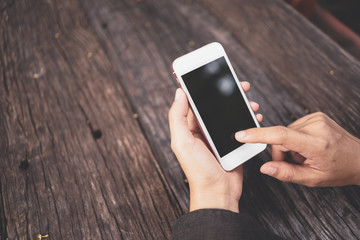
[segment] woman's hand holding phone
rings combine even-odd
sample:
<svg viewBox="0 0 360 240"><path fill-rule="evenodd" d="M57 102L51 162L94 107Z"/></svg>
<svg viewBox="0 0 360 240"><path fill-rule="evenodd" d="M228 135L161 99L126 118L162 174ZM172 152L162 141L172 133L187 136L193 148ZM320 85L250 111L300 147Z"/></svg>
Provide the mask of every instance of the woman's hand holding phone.
<svg viewBox="0 0 360 240"><path fill-rule="evenodd" d="M230 172L226 172L220 165L211 151L208 147L206 141L203 136L193 113L189 107L185 93L180 88L176 92L175 100L169 112L169 119L171 135L171 146L188 180L190 188L190 211L201 209L210 208L224 209L239 213L238 204L241 196L243 179L242 166ZM249 91L251 85L247 82L242 82L241 84L245 92ZM249 101L254 112L259 109L259 104ZM255 115L260 123L262 120L262 114Z"/></svg>
<svg viewBox="0 0 360 240"><path fill-rule="evenodd" d="M314 113L299 119L287 127L278 126L263 128L254 128L239 132L234 136L239 142L250 143L263 143L272 145L272 161L266 163L260 168L261 172L283 181L301 184L311 187L316 187L354 185L360 185L360 140L347 132L335 122L323 113ZM185 93L181 89L177 89L175 100L169 112L169 117L172 148L177 157L188 180L190 188L190 211L208 208L226 209L238 213L238 203L242 194L243 170L241 166L232 171L228 172L222 168L209 148L204 138L193 113L189 107ZM250 101L251 108L255 113L259 108L259 104ZM246 93L250 88L250 84L242 81L241 85ZM293 163L287 162L287 155L291 155ZM261 123L262 115L257 113L256 118Z"/></svg>
<svg viewBox="0 0 360 240"><path fill-rule="evenodd" d="M314 113L299 119L287 127L278 126L265 128L250 129L236 134L235 136L238 141L246 143L263 143L272 144L272 156L273 160L264 164L261 168L262 173L267 174L285 182L289 182L301 184L311 187L340 186L351 185L360 185L360 140L350 134L329 117L322 113ZM295 163L290 163L285 161L288 153Z"/></svg>

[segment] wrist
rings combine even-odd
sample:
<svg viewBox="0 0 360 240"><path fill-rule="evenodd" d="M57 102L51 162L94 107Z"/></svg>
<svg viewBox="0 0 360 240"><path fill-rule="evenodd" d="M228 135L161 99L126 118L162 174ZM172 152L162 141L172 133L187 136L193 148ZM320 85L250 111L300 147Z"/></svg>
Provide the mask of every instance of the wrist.
<svg viewBox="0 0 360 240"><path fill-rule="evenodd" d="M237 213L239 213L239 201L240 197L238 198L232 196L228 194L219 193L214 191L199 191L195 193L193 193L190 189L190 208L189 210L190 212L201 209L222 209L231 211Z"/></svg>

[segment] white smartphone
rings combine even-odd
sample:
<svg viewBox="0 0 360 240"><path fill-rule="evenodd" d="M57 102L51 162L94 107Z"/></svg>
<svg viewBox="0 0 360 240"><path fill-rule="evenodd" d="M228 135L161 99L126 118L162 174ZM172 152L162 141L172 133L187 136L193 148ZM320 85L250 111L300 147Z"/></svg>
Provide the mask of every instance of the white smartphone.
<svg viewBox="0 0 360 240"><path fill-rule="evenodd" d="M266 148L266 144L250 143L245 144L235 141L234 134L239 131L260 126L250 106L247 98L233 69L222 45L216 42L213 42L176 59L172 65L175 76L179 84L186 94L191 107L198 121L198 123L213 152L223 168L228 171L232 170L259 153Z"/></svg>

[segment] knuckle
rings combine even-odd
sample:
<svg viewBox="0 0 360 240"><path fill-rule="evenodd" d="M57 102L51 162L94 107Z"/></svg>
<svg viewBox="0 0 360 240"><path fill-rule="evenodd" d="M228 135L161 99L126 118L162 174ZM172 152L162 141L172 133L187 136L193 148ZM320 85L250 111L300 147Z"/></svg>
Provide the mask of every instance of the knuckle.
<svg viewBox="0 0 360 240"><path fill-rule="evenodd" d="M294 173L292 169L288 169L282 173L281 176L282 180L286 182L292 182L294 177Z"/></svg>
<svg viewBox="0 0 360 240"><path fill-rule="evenodd" d="M318 144L319 149L322 149L320 150L325 151L329 149L330 147L330 141L327 139L319 139L317 144Z"/></svg>
<svg viewBox="0 0 360 240"><path fill-rule="evenodd" d="M328 118L328 117L325 113L321 112L316 112L315 114L317 118L324 120L327 120Z"/></svg>
<svg viewBox="0 0 360 240"><path fill-rule="evenodd" d="M324 119L322 119L314 123L315 127L319 130L328 130L329 128L328 122Z"/></svg>
<svg viewBox="0 0 360 240"><path fill-rule="evenodd" d="M322 112L315 112L314 115L320 117L324 116L325 114Z"/></svg>
<svg viewBox="0 0 360 240"><path fill-rule="evenodd" d="M286 138L288 134L288 129L285 127L281 126L277 128L278 134L282 140L286 139Z"/></svg>

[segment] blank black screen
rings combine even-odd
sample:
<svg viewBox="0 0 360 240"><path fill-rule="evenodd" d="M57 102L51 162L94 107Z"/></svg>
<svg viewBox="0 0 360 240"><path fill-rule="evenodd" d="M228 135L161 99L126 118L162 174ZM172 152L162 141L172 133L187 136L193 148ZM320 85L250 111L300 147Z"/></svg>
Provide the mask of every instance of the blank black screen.
<svg viewBox="0 0 360 240"><path fill-rule="evenodd" d="M256 127L251 115L244 100L227 63L223 56L182 76L188 90L212 139L221 158L243 144L236 141L233 135L238 131L250 128Z"/></svg>

